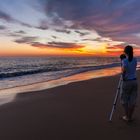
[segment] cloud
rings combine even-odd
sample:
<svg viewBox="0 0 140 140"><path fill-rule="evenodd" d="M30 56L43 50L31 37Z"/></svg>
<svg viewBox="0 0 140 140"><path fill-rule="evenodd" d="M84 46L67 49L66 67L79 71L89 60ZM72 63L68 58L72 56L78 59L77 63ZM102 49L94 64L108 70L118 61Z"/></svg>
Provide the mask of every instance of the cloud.
<svg viewBox="0 0 140 140"><path fill-rule="evenodd" d="M129 44L125 43L121 43L123 44L113 45L108 44L108 46L106 48L106 52L109 53L111 54L109 55L114 55L118 54L118 58L120 54L123 53L125 46ZM134 49L134 52L137 53L140 51L140 48L137 46L133 44L132 45Z"/></svg>
<svg viewBox="0 0 140 140"><path fill-rule="evenodd" d="M108 50L117 51L115 50L121 49L122 50L125 46L122 44L118 44L120 45L110 45L107 47L105 48Z"/></svg>
<svg viewBox="0 0 140 140"><path fill-rule="evenodd" d="M37 40L39 38L35 37L23 37L19 39L16 39L15 42L18 43L24 43L31 44L31 42L33 42Z"/></svg>
<svg viewBox="0 0 140 140"><path fill-rule="evenodd" d="M106 48L106 52L110 54L110 55L114 55L118 54L118 58L122 52L123 54L123 52L125 45L125 44L112 45L108 44L108 46Z"/></svg>
<svg viewBox="0 0 140 140"><path fill-rule="evenodd" d="M81 35L79 36L85 36L91 34L88 32L84 32L76 30L74 31L79 34Z"/></svg>
<svg viewBox="0 0 140 140"><path fill-rule="evenodd" d="M20 34L15 33L11 32L10 32L6 34L7 36L14 37L22 37L22 35Z"/></svg>
<svg viewBox="0 0 140 140"><path fill-rule="evenodd" d="M56 42L52 41L54 42L48 42L48 46L49 45L53 47L60 48L83 48L84 46L73 43L60 42Z"/></svg>
<svg viewBox="0 0 140 140"><path fill-rule="evenodd" d="M32 41L31 46L41 48L45 48L49 47L48 44L46 44L38 42L33 42Z"/></svg>
<svg viewBox="0 0 140 140"><path fill-rule="evenodd" d="M0 11L0 19L8 22L14 22L15 21L11 16L6 13L2 11Z"/></svg>
<svg viewBox="0 0 140 140"><path fill-rule="evenodd" d="M27 33L26 32L22 30L18 30L18 31L11 32L7 32L6 35L12 37L21 37L21 38L14 41L17 41L17 44L19 40L19 43L21 39L22 41L25 37L23 36Z"/></svg>
<svg viewBox="0 0 140 140"><path fill-rule="evenodd" d="M37 42L33 42L31 45L35 47L42 48L49 48L47 47L52 48L66 49L75 49L82 48L85 46L73 43L59 42L51 42L45 43L47 44Z"/></svg>
<svg viewBox="0 0 140 140"><path fill-rule="evenodd" d="M80 40L85 41L89 41L96 42L94 41L99 42L102 43L100 42L104 43L107 42L105 43L109 43L113 41L108 38L98 37L93 39L91 38L84 38Z"/></svg>
<svg viewBox="0 0 140 140"><path fill-rule="evenodd" d="M20 44L24 43L27 44L31 44L29 45L40 48L52 48L67 49L72 49L83 48L84 46L79 44L68 42L55 42L55 41L44 43L38 42L39 38L35 36L34 37L26 36L28 37L24 37L20 36L22 37L13 41ZM15 37L18 37L16 36L18 34L16 34L12 35L14 36L15 35Z"/></svg>
<svg viewBox="0 0 140 140"><path fill-rule="evenodd" d="M41 20L39 24L41 24L35 28L37 28L43 30L47 30L49 28L48 25L47 21L43 20Z"/></svg>
<svg viewBox="0 0 140 140"><path fill-rule="evenodd" d="M136 36L132 35L128 35L126 36L113 36L112 38L117 41L121 41L124 42L124 41L129 44L135 44L140 45L140 38Z"/></svg>
<svg viewBox="0 0 140 140"><path fill-rule="evenodd" d="M52 35L53 40L54 39L57 39L59 37Z"/></svg>
<svg viewBox="0 0 140 140"><path fill-rule="evenodd" d="M22 30L18 30L20 31L16 31L15 33L20 34L26 34L26 32Z"/></svg>
<svg viewBox="0 0 140 140"><path fill-rule="evenodd" d="M5 13L7 12L0 11L0 20L3 20L7 22L8 23L14 23L19 24L26 27L31 28L35 27L31 25L21 21L14 18L9 14Z"/></svg>
<svg viewBox="0 0 140 140"><path fill-rule="evenodd" d="M59 0L61 1L55 0L44 0L43 2L45 3L44 8L47 16L55 17L54 18L55 20L60 19L62 20L60 21L70 21L73 23L70 28L77 29L81 28L91 30L89 31L95 30L100 36L104 37L108 37L118 41L120 40L124 42L128 42L128 38L129 38L131 43L132 39L134 44L135 43L140 44L140 40L139 38L133 39L133 34L138 33L140 32L140 20L139 15L140 11L139 4L140 6L140 1L136 0L123 0L125 1L119 0L116 1L112 0ZM56 16L53 15L58 15Z"/></svg>
<svg viewBox="0 0 140 140"><path fill-rule="evenodd" d="M55 29L56 32L64 33L69 34L71 33L71 31L66 29Z"/></svg>
<svg viewBox="0 0 140 140"><path fill-rule="evenodd" d="M0 14L0 20L4 20L8 23L18 24L25 27L42 30L48 30L47 34L51 36L51 38L55 39L59 37L54 34L54 36L49 34L49 30L50 29L60 33L68 34L72 36L73 31L80 35L76 38L80 42L81 40L86 41L110 42L104 38L110 38L110 41L118 41L131 43L136 44L140 44L140 36L136 36L136 34L140 33L140 19L139 15L140 11L139 4L140 6L140 1L136 0L95 0L30 0L30 3L28 0L20 1L14 0L13 5L8 5L8 0L6 0L1 3L0 9L1 7ZM29 37L23 37L24 31L18 31L14 33L9 33L9 35L16 37L21 37L21 38L14 40L18 43L30 43L35 42L35 40ZM49 45L55 46L64 48L62 43L61 45L61 40L52 44L46 44ZM95 39L91 37L93 30L101 37ZM15 8L18 12L21 8L23 15L21 15L16 13ZM63 44L69 47L75 44ZM6 3L5 4L7 8L3 8L2 3ZM31 29L33 34L37 34ZM0 30L5 29L1 27ZM22 28L18 30L23 30ZM61 38L61 34L60 35L60 39ZM74 38L73 41L74 43Z"/></svg>
<svg viewBox="0 0 140 140"><path fill-rule="evenodd" d="M31 25L21 21L17 20L16 19L16 23L17 23L23 26L30 28L35 28L35 27Z"/></svg>
<svg viewBox="0 0 140 140"><path fill-rule="evenodd" d="M75 0L77 1L73 0L63 0L59 1L55 0L50 0L48 1L47 2L46 9L46 13L52 15L53 13L57 13L58 15L59 16L64 19L71 20L77 20L90 14L91 7L90 5L92 2L92 0ZM99 2L97 1L96 1L97 3Z"/></svg>
<svg viewBox="0 0 140 140"><path fill-rule="evenodd" d="M1 25L0 26L0 30L5 30L7 28L5 26Z"/></svg>

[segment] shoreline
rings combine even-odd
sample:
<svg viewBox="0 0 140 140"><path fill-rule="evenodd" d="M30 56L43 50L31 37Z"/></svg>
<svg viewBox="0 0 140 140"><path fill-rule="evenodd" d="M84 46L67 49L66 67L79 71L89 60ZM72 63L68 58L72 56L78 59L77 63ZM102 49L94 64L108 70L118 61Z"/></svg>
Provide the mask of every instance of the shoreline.
<svg viewBox="0 0 140 140"><path fill-rule="evenodd" d="M82 81L86 81L91 79L95 79L107 77L117 75L119 74L120 68L118 67L113 67L115 68L110 68L98 70L90 71L85 72L81 73L66 77L50 81L44 82L39 82L27 85L24 85L11 88L8 88L0 90L0 105L2 105L6 103L12 102L18 94L26 93L31 92L36 92L40 91L54 88L73 83Z"/></svg>
<svg viewBox="0 0 140 140"><path fill-rule="evenodd" d="M4 90L5 93L8 89L9 90L15 89L16 91L16 88L20 88L24 87L28 89L28 87L33 86L33 87L37 85L46 84L46 87L45 89L53 88L59 86L64 85L68 85L66 84L78 81L83 81L91 79L104 77L118 75L116 74L120 74L120 67L110 67L112 68L108 68L96 70L92 70L84 72L79 73L64 77L52 80L46 81L37 82L29 84L14 86L15 87L11 87L0 89L0 94L2 94ZM55 81L61 84L55 85L52 84L56 82ZM34 91L38 91L42 89L37 90L38 89L32 90ZM83 76L84 76L84 78L80 78ZM48 83L49 86L47 86ZM63 81L65 82L62 82Z"/></svg>
<svg viewBox="0 0 140 140"><path fill-rule="evenodd" d="M16 66L13 70L15 71L10 70L12 71L10 73L6 71L2 70L0 74L0 89L16 87L17 86L22 86L31 84L36 83L44 82L53 80L69 76L85 72L94 70L98 70L102 69L115 67L119 66L120 63L116 62L102 64L102 63L98 65L99 64L89 65L82 65L82 63L86 63L80 61L79 63L81 62L81 66L80 64L76 66L69 66L67 68L64 64L64 69L62 65L58 66L56 65L47 68L47 67L41 69L33 67L34 70L31 70L27 68L27 72L26 69L26 68L20 71L17 70L19 69L18 67L16 71ZM107 60L110 61L110 60L111 59ZM12 70L12 65L11 68Z"/></svg>

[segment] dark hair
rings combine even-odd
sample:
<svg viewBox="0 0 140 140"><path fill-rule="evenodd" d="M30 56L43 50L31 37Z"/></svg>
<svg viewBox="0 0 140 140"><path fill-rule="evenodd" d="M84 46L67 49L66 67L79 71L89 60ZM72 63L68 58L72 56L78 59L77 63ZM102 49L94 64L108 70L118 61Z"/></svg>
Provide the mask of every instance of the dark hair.
<svg viewBox="0 0 140 140"><path fill-rule="evenodd" d="M124 51L128 56L128 61L131 62L133 58L133 47L129 45L125 47Z"/></svg>

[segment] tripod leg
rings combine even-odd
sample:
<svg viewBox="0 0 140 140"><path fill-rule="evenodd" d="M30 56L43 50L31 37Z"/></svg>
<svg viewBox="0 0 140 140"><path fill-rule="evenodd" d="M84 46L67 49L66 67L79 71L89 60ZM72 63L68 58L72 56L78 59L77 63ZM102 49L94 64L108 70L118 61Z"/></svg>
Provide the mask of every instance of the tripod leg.
<svg viewBox="0 0 140 140"><path fill-rule="evenodd" d="M113 104L112 110L110 114L109 120L111 123L112 119L112 118L114 111L116 108L117 101L120 93L120 90L122 82L122 77L121 75L119 82L117 90Z"/></svg>

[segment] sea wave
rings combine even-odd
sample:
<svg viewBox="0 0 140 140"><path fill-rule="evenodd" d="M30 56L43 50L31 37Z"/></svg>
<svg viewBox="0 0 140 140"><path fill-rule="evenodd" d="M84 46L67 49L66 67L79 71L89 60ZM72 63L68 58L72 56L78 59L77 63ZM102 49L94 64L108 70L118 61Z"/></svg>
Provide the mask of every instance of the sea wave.
<svg viewBox="0 0 140 140"><path fill-rule="evenodd" d="M9 72L11 71L0 73L0 79L15 77L29 75L41 73L50 72L54 72L67 70L71 70L71 72L66 74L65 76L70 76L68 75L79 73L88 71L93 70L103 69L106 68L115 67L120 65L120 63L109 63L111 64L99 65L95 66L91 66L75 67L68 68L58 67L49 67L36 69L30 70L31 69L27 70L26 68L26 71L19 71Z"/></svg>

